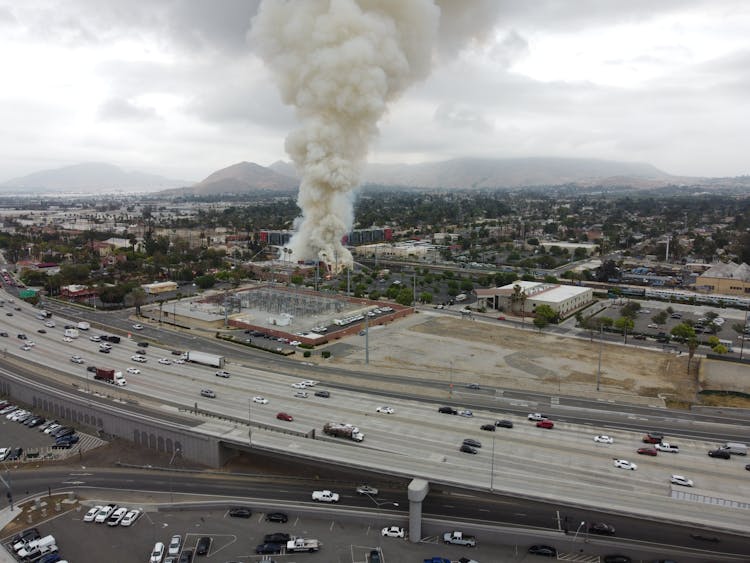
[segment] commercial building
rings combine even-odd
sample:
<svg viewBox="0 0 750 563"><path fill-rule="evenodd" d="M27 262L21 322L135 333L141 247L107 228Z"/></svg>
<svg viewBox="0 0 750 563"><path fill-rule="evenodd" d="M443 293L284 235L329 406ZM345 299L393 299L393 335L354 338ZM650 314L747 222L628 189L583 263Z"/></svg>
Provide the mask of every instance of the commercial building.
<svg viewBox="0 0 750 563"><path fill-rule="evenodd" d="M176 282L168 281L166 282L157 282L148 284L144 284L140 287L142 287L146 294L153 295L172 291L176 291L178 289L178 285Z"/></svg>
<svg viewBox="0 0 750 563"><path fill-rule="evenodd" d="M537 307L543 304L549 306L562 317L566 317L593 302L593 289L584 287L520 280L499 288L481 289L475 290L479 307L504 311L513 314L533 315Z"/></svg>
<svg viewBox="0 0 750 563"><path fill-rule="evenodd" d="M746 295L750 294L750 266L744 263L740 264L732 262L716 264L698 276L695 283L696 290L725 295Z"/></svg>

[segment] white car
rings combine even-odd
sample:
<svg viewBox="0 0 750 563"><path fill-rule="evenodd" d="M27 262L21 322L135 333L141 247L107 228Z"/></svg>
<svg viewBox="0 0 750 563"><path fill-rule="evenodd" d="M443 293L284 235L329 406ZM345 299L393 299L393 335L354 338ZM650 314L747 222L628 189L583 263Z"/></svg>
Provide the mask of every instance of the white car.
<svg viewBox="0 0 750 563"><path fill-rule="evenodd" d="M462 409L464 410L459 410L458 413L459 416L468 417L473 417L473 413L472 411L467 409Z"/></svg>
<svg viewBox="0 0 750 563"><path fill-rule="evenodd" d="M9 447L0 447L0 461L3 461L10 454L11 450Z"/></svg>
<svg viewBox="0 0 750 563"><path fill-rule="evenodd" d="M315 380L304 380L300 382L307 387L311 387L317 385L319 382Z"/></svg>
<svg viewBox="0 0 750 563"><path fill-rule="evenodd" d="M405 538L405 532L404 528L399 527L395 526L391 526L382 529L381 535L385 537L400 538Z"/></svg>
<svg viewBox="0 0 750 563"><path fill-rule="evenodd" d="M131 357L131 360L137 362L143 363L147 362L147 358L144 356L136 354Z"/></svg>
<svg viewBox="0 0 750 563"><path fill-rule="evenodd" d="M144 328L143 325L139 324L135 324L131 326L135 330L142 330Z"/></svg>
<svg viewBox="0 0 750 563"><path fill-rule="evenodd" d="M257 396L253 398L253 402L260 404L268 404L269 400L265 398L260 396Z"/></svg>
<svg viewBox="0 0 750 563"><path fill-rule="evenodd" d="M54 328L55 326L55 322L50 320L51 321L47 321L43 324L48 328Z"/></svg>
<svg viewBox="0 0 750 563"><path fill-rule="evenodd" d="M611 437L606 435L599 435L594 438L594 442L609 444L613 444L615 440Z"/></svg>
<svg viewBox="0 0 750 563"><path fill-rule="evenodd" d="M97 505L88 510L86 514L84 515L83 520L85 522L93 522L96 516L103 507L99 505Z"/></svg>
<svg viewBox="0 0 750 563"><path fill-rule="evenodd" d="M138 368L130 367L126 370L128 374L139 375L141 372Z"/></svg>
<svg viewBox="0 0 750 563"><path fill-rule="evenodd" d="M636 470L637 466L636 464L623 459L614 459L614 467L630 470Z"/></svg>
<svg viewBox="0 0 750 563"><path fill-rule="evenodd" d="M141 510L135 509L127 512L127 513L120 523L120 525L126 527L130 526L138 519L141 514Z"/></svg>
<svg viewBox="0 0 750 563"><path fill-rule="evenodd" d="M89 340L93 342L101 342L101 340L100 336L96 335L94 335L90 337Z"/></svg>
<svg viewBox="0 0 750 563"><path fill-rule="evenodd" d="M168 555L179 555L182 544L182 539L181 535L173 535L170 541L168 548Z"/></svg>
<svg viewBox="0 0 750 563"><path fill-rule="evenodd" d="M181 358L179 359L177 359L172 363L177 364L185 364L185 360Z"/></svg>
<svg viewBox="0 0 750 563"><path fill-rule="evenodd" d="M127 513L128 509L124 507L120 507L111 514L107 521L107 525L113 527L119 525L121 521Z"/></svg>
<svg viewBox="0 0 750 563"><path fill-rule="evenodd" d="M690 487L693 487L694 483L692 480L680 475L671 475L670 481L672 484Z"/></svg>
<svg viewBox="0 0 750 563"><path fill-rule="evenodd" d="M70 361L74 363L80 364L84 363L84 360L78 355L73 355L72 357L71 355Z"/></svg>
<svg viewBox="0 0 750 563"><path fill-rule="evenodd" d="M540 413L529 413L527 417L529 421L540 421L545 420L548 418L546 416Z"/></svg>
<svg viewBox="0 0 750 563"><path fill-rule="evenodd" d="M67 336L66 335L63 339L63 342L69 343L73 341L73 339Z"/></svg>
<svg viewBox="0 0 750 563"><path fill-rule="evenodd" d="M117 508L117 506L113 504L110 504L103 507L95 517L94 522L97 523L104 523L109 517Z"/></svg>
<svg viewBox="0 0 750 563"><path fill-rule="evenodd" d="M381 406L377 407L376 412L386 414L393 414L395 411L392 407L388 406Z"/></svg>
<svg viewBox="0 0 750 563"><path fill-rule="evenodd" d="M309 394L307 392L303 391L297 391L294 395L294 397L301 398L308 398L309 396Z"/></svg>
<svg viewBox="0 0 750 563"><path fill-rule="evenodd" d="M23 345L19 348L24 351L29 351L33 348L32 347L26 344Z"/></svg>
<svg viewBox="0 0 750 563"><path fill-rule="evenodd" d="M172 363L172 361L170 359L166 358L160 358L158 361L159 364L166 365L171 365Z"/></svg>
<svg viewBox="0 0 750 563"><path fill-rule="evenodd" d="M297 346L301 345L301 341L295 340L293 340L289 342L290 347L291 346Z"/></svg>
<svg viewBox="0 0 750 563"><path fill-rule="evenodd" d="M150 556L149 563L161 563L164 556L165 547L162 542L157 542L154 546Z"/></svg>
<svg viewBox="0 0 750 563"><path fill-rule="evenodd" d="M304 383L302 382L292 383L292 387L296 389L304 389L308 386Z"/></svg>
<svg viewBox="0 0 750 563"><path fill-rule="evenodd" d="M99 349L104 350L111 350L112 348L112 346L108 343L102 343L99 345Z"/></svg>
<svg viewBox="0 0 750 563"><path fill-rule="evenodd" d="M659 327L658 325L654 323L651 323L647 325L647 328L652 329L658 329Z"/></svg>
<svg viewBox="0 0 750 563"><path fill-rule="evenodd" d="M224 370L220 370L216 372L215 371L215 375L219 377L228 378L230 377L230 373L228 371Z"/></svg>

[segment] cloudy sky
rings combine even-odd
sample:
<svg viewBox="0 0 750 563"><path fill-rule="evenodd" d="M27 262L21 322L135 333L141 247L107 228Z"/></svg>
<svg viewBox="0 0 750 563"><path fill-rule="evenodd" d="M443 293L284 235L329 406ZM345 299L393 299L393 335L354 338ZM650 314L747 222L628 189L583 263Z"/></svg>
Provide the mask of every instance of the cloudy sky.
<svg viewBox="0 0 750 563"><path fill-rule="evenodd" d="M750 1L733 0L441 0L444 15L431 75L396 99L380 126L381 135L372 145L371 162L417 162L467 156L498 157L541 156L584 157L647 162L676 175L731 176L750 173L750 102ZM243 160L266 165L284 158L284 138L296 125L294 112L281 103L279 92L247 36L259 2L250 0L12 0L0 0L0 132L0 182L46 168L96 161L185 180L199 180L218 169Z"/></svg>

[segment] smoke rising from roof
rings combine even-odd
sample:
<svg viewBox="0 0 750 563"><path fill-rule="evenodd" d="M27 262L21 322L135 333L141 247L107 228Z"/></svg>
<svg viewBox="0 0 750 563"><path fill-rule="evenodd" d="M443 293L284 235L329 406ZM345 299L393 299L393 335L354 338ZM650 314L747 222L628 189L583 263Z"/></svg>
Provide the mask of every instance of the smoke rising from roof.
<svg viewBox="0 0 750 563"><path fill-rule="evenodd" d="M253 22L251 37L275 78L284 102L295 107L301 126L286 138L286 150L296 165L301 179L298 202L302 212L295 225L296 232L289 244L296 259L321 260L339 269L352 263L352 255L341 243L342 237L351 229L353 221L353 190L358 186L370 142L378 132L377 125L392 101L410 85L428 75L439 28L441 7L456 14L460 6L474 8L487 3L480 1L442 1L440 7L432 0L264 0ZM464 29L477 32L463 19L457 30L449 26L442 29L453 45L458 44L457 36L464 35Z"/></svg>

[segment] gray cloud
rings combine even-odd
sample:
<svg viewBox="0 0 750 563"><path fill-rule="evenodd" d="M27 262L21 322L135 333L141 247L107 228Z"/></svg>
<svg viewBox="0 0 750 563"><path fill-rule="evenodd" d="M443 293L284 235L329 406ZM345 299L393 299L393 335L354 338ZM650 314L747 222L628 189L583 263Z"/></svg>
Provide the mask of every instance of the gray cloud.
<svg viewBox="0 0 750 563"><path fill-rule="evenodd" d="M153 119L157 117L156 111L152 108L147 108L141 107L129 100L118 98L108 100L99 107L99 118L106 120L144 120Z"/></svg>

